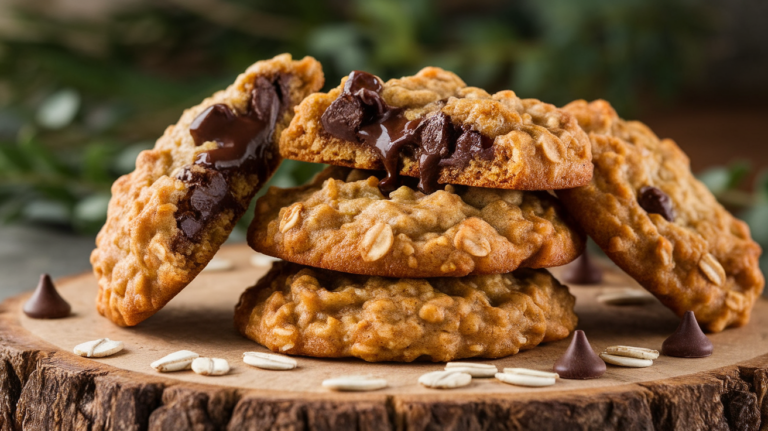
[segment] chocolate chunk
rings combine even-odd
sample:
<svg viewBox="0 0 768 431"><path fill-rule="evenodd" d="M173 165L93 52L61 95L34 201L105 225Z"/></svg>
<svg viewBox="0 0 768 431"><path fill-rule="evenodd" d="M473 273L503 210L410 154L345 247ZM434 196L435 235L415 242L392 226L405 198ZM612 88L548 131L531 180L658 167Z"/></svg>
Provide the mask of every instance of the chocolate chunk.
<svg viewBox="0 0 768 431"><path fill-rule="evenodd" d="M440 166L454 166L464 170L470 160L477 156L483 159L488 160L494 157L493 139L487 137L467 126L463 126L461 130L462 133L456 141L455 149L450 158L440 161Z"/></svg>
<svg viewBox="0 0 768 431"><path fill-rule="evenodd" d="M199 240L204 226L214 217L227 208L231 208L238 212L243 210L231 194L224 174L214 170L198 168L185 168L180 173L177 178L185 182L189 189L185 198L179 201L176 212L177 225L187 239L194 240Z"/></svg>
<svg viewBox="0 0 768 431"><path fill-rule="evenodd" d="M70 316L71 308L69 303L60 296L48 274L42 274L37 287L30 299L26 302L23 308L23 312L29 317L37 319L56 319Z"/></svg>
<svg viewBox="0 0 768 431"><path fill-rule="evenodd" d="M652 186L645 186L640 189L638 200L640 205L646 212L660 215L668 221L673 222L675 218L675 213L672 202L669 196L661 190Z"/></svg>
<svg viewBox="0 0 768 431"><path fill-rule="evenodd" d="M375 117L384 115L389 107L378 94L382 89L381 84L376 77L368 73L359 71L353 71L346 82L341 94L326 110L321 117L321 122L325 131L333 136L353 142L360 142L357 133L363 125L363 121L371 122Z"/></svg>
<svg viewBox="0 0 768 431"><path fill-rule="evenodd" d="M417 188L425 193L432 193L437 190L439 171L439 162L450 154L449 144L454 140L454 127L449 118L441 112L425 121L421 134L421 151L419 155L420 181Z"/></svg>
<svg viewBox="0 0 768 431"><path fill-rule="evenodd" d="M583 285L592 285L601 283L603 278L603 270L592 261L589 255L589 252L585 250L585 252L573 262L565 268L562 274L562 280L568 283Z"/></svg>
<svg viewBox="0 0 768 431"><path fill-rule="evenodd" d="M358 142L357 132L363 121L365 112L361 101L354 97L348 95L337 98L325 111L321 117L321 122L325 131L333 136L349 141Z"/></svg>
<svg viewBox="0 0 768 431"><path fill-rule="evenodd" d="M287 84L289 80L288 75L278 75L272 81L260 76L255 81L246 113L236 115L229 106L222 104L212 105L196 117L190 126L190 133L196 145L200 146L207 142L217 142L217 148L199 154L193 167L186 167L176 177L187 184L189 191L177 204L176 218L178 227L186 240L199 241L202 232L209 222L225 210L233 210L236 220L245 210L229 189L230 176L236 173L245 178L255 174L262 185L276 166L278 159L274 150L273 136L277 120L285 110L288 96Z"/></svg>
<svg viewBox="0 0 768 431"><path fill-rule="evenodd" d="M335 137L353 142L363 143L376 150L387 172L387 177L378 184L384 196L399 187L400 158L403 151L410 147L418 161L420 175L418 189L425 193L431 193L441 188L438 184L440 166L458 166L462 168L474 157L492 158L494 154L493 140L466 126L462 128L456 127L442 111L427 119L406 120L402 109L388 105L381 96L382 84L375 76L362 71L352 71L340 95L326 110L320 118L325 131Z"/></svg>
<svg viewBox="0 0 768 431"><path fill-rule="evenodd" d="M661 353L667 356L686 358L700 358L710 356L713 352L713 344L703 332L698 324L693 311L687 311L684 315L676 331L665 340L662 345Z"/></svg>
<svg viewBox="0 0 768 431"><path fill-rule="evenodd" d="M558 373L561 378L582 380L598 378L602 376L606 370L606 364L594 351L589 343L585 334L582 330L576 330L570 345L562 357L554 364L554 371Z"/></svg>

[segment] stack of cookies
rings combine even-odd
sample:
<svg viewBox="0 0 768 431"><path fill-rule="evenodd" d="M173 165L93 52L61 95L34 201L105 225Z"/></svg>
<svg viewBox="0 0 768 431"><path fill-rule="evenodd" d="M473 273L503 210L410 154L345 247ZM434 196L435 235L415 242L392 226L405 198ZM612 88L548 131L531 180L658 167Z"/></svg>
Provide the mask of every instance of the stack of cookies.
<svg viewBox="0 0 768 431"><path fill-rule="evenodd" d="M136 170L113 184L107 224L101 230L91 260L99 282L98 311L119 325L132 326L154 314L200 273L223 243L256 194L284 158L332 165L306 185L291 189L270 189L258 200L247 242L257 251L282 259L254 286L245 291L235 309L235 325L242 334L280 353L323 357L358 357L368 361L445 361L471 357L498 358L569 336L576 326L573 296L545 268L566 264L584 252L586 231L615 263L679 315L693 310L700 324L711 332L745 324L765 282L757 264L761 249L751 240L747 226L729 214L690 172L687 158L672 141L659 139L643 124L620 119L607 102L574 102L561 109L534 99L520 99L511 90L492 94L467 85L453 73L430 67L413 76L385 81L365 72L353 72L329 93L317 93L324 81L320 63L308 57L297 62L284 55L252 65L233 85L192 108L137 160Z"/></svg>
<svg viewBox="0 0 768 431"><path fill-rule="evenodd" d="M574 298L545 268L567 264L584 251L585 238L549 190L588 184L593 172L589 139L572 116L537 100L521 100L511 91L491 95L478 88L468 87L454 73L428 67L414 76L385 82L369 73L354 71L332 92L311 95L300 104L295 118L281 136L280 153L289 159L332 164L310 184L287 190L272 188L256 203L256 214L248 234L249 245L257 251L285 260L244 294L236 310L236 327L246 336L277 352L322 357L354 356L370 361L450 360L473 357L502 357L568 336L575 327Z"/></svg>

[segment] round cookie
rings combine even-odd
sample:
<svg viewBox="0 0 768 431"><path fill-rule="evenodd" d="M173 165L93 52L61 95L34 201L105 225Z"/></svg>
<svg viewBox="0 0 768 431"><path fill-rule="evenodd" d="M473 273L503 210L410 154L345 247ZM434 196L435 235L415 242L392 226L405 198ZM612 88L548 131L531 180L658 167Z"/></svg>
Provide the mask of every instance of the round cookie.
<svg viewBox="0 0 768 431"><path fill-rule="evenodd" d="M468 87L457 75L439 68L427 67L413 76L385 81L365 72L354 71L330 92L311 95L301 103L293 120L280 138L280 151L285 158L362 169L386 169L388 177L379 184L386 195L399 185L397 179L400 174L420 178L419 189L429 194L438 188L437 183L521 190L548 190L574 187L587 184L593 174L589 139L570 115L552 105L533 99L520 99L513 91L503 91L492 95L479 88Z"/></svg>
<svg viewBox="0 0 768 431"><path fill-rule="evenodd" d="M353 275L311 268L285 262L276 262L268 274L243 293L235 310L235 326L244 335L276 352L317 357L357 357L370 362L383 361L410 362L416 360L447 361L472 357L496 358L511 355L545 342L563 339L576 327L577 318L573 311L574 297L545 270L522 269L510 274L426 279L394 279Z"/></svg>
<svg viewBox="0 0 768 431"><path fill-rule="evenodd" d="M591 103L576 101L562 108L576 117L580 124L589 134L592 142L594 177L588 186L557 192L564 206L613 261L677 314L681 316L688 310L693 310L700 325L710 331L717 332L731 326L742 326L748 322L753 305L763 289L764 279L758 264L761 249L751 238L747 225L733 217L691 173L687 156L669 139L660 140L643 123L621 120L607 102L599 100Z"/></svg>
<svg viewBox="0 0 768 431"><path fill-rule="evenodd" d="M335 167L322 172L311 184L291 189L271 188L256 204L256 215L249 229L248 242L256 251L297 263L341 272L399 278L415 278L506 273L521 267L539 268L563 265L575 259L585 248L585 236L569 220L555 198L547 193L453 186L427 195L404 186L391 193L388 200L377 187L382 172L353 170Z"/></svg>
<svg viewBox="0 0 768 431"><path fill-rule="evenodd" d="M192 280L203 269L226 239L254 196L276 169L280 161L277 146L278 135L290 122L296 104L323 85L321 64L309 57L293 62L290 55L284 54L269 60L257 62L240 75L233 85L185 111L176 125L168 127L153 149L139 154L135 171L118 179L113 185L107 220L97 238L91 261L99 286L97 310L118 325L128 326L136 325L160 309Z"/></svg>

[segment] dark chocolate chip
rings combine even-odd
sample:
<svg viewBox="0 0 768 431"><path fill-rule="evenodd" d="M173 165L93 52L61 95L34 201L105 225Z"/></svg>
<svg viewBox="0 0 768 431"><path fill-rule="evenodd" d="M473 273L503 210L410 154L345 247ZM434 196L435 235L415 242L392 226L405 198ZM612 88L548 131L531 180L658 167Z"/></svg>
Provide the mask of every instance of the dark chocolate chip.
<svg viewBox="0 0 768 431"><path fill-rule="evenodd" d="M482 159L488 160L494 157L493 139L487 137L467 126L463 126L460 135L456 141L455 149L449 158L440 161L440 166L452 166L464 169L473 158L478 157Z"/></svg>
<svg viewBox="0 0 768 431"><path fill-rule="evenodd" d="M199 241L201 232L206 224L225 209L233 209L237 212L242 209L237 201L232 196L224 174L214 170L198 168L184 168L177 177L186 183L189 189L186 196L178 202L176 213L177 225L187 239Z"/></svg>
<svg viewBox="0 0 768 431"><path fill-rule="evenodd" d="M321 118L324 130L332 136L349 141L363 143L376 150L387 172L387 177L379 183L379 188L385 196L399 187L400 158L404 150L410 147L419 164L420 179L418 188L425 193L431 193L442 188L438 184L440 166L458 166L462 168L474 157L492 158L494 154L493 141L468 127L457 127L441 112L427 119L406 120L402 109L388 105L380 95L383 87L378 78L365 72L352 71L340 96L326 109Z"/></svg>
<svg viewBox="0 0 768 431"><path fill-rule="evenodd" d="M572 340L568 348L564 354L554 365L554 371L558 373L561 378L566 379L575 379L582 380L600 378L606 370L606 364L594 351L589 343L585 334L582 330L576 330Z"/></svg>
<svg viewBox="0 0 768 431"><path fill-rule="evenodd" d="M676 331L665 340L662 345L661 353L667 356L686 358L700 358L710 356L713 352L713 344L703 332L698 324L693 311L687 311L684 315Z"/></svg>
<svg viewBox="0 0 768 431"><path fill-rule="evenodd" d="M601 283L603 278L603 270L592 261L587 250L573 262L564 269L562 275L563 281L574 284L585 285L592 285Z"/></svg>
<svg viewBox="0 0 768 431"><path fill-rule="evenodd" d="M60 296L48 274L42 274L37 287L30 299L26 302L23 308L23 312L29 317L39 319L55 319L67 317L71 314L71 307L69 303Z"/></svg>
<svg viewBox="0 0 768 431"><path fill-rule="evenodd" d="M262 185L277 165L277 156L274 150L273 135L277 120L287 107L289 75L277 75L271 81L262 76L255 80L247 110L242 114L235 114L228 105L218 104L210 106L195 118L190 126L190 133L196 145L200 146L207 142L217 142L217 148L200 153L195 161L195 168L186 167L177 175L178 179L186 183L188 187L188 193L178 201L175 215L178 227L186 240L197 241L208 223L225 210L233 210L236 220L246 210L231 193L229 184L230 176L236 173L245 179L254 174Z"/></svg>
<svg viewBox="0 0 768 431"><path fill-rule="evenodd" d="M639 204L646 212L660 215L668 221L672 222L675 218L675 213L672 202L669 196L661 190L652 186L645 186L640 189L638 199Z"/></svg>
<svg viewBox="0 0 768 431"><path fill-rule="evenodd" d="M332 102L332 104L326 109L321 117L321 122L325 131L331 135L352 142L358 142L357 132L363 121L365 112L362 104L360 100L352 96L341 96Z"/></svg>

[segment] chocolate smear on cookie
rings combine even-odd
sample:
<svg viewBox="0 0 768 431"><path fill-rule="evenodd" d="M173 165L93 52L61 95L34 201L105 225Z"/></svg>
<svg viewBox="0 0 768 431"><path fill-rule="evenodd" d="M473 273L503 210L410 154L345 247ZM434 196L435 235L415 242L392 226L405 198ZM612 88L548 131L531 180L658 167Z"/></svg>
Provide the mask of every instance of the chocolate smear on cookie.
<svg viewBox="0 0 768 431"><path fill-rule="evenodd" d="M603 270L591 260L589 253L586 249L583 254L565 268L562 274L563 281L574 284L585 285L592 285L601 283L603 278Z"/></svg>
<svg viewBox="0 0 768 431"><path fill-rule="evenodd" d="M675 218L675 213L671 199L664 191L652 186L645 186L640 189L638 199L639 204L646 212L660 215L668 221L673 222Z"/></svg>
<svg viewBox="0 0 768 431"><path fill-rule="evenodd" d="M600 378L606 370L606 364L594 351L588 341L584 331L580 330L576 330L570 345L562 357L554 364L554 371L558 373L561 378L582 380Z"/></svg>
<svg viewBox="0 0 768 431"><path fill-rule="evenodd" d="M69 303L61 297L48 274L42 274L37 287L33 294L23 307L23 311L27 316L37 319L55 319L67 317L71 314L71 307Z"/></svg>
<svg viewBox="0 0 768 431"><path fill-rule="evenodd" d="M272 81L260 76L256 79L246 113L236 114L228 105L218 104L210 106L195 118L190 127L190 133L196 145L200 146L208 142L216 142L217 148L200 153L192 166L185 167L176 177L188 185L189 190L186 196L179 201L176 213L177 225L187 240L198 241L205 226L222 211L233 210L237 218L246 210L232 194L229 182L233 175L244 177L257 175L259 183L264 183L279 160L273 151L273 136L277 121L285 110L288 96L288 76L278 74Z"/></svg>
<svg viewBox="0 0 768 431"><path fill-rule="evenodd" d="M352 71L339 97L326 109L321 118L324 130L332 136L349 141L363 143L378 152L388 175L378 184L381 191L385 196L400 186L399 173L400 156L403 151L413 151L419 162L419 190L425 193L431 193L441 188L438 183L439 169L444 166L465 167L476 155L489 160L494 155L493 140L466 126L455 126L447 115L440 112L429 117L409 120L405 117L403 109L388 105L381 95L383 87L378 78L366 72Z"/></svg>
<svg viewBox="0 0 768 431"><path fill-rule="evenodd" d="M710 356L713 352L713 344L701 329L696 319L693 311L687 311L684 315L676 331L665 340L662 345L661 353L667 356L686 358L700 358Z"/></svg>

